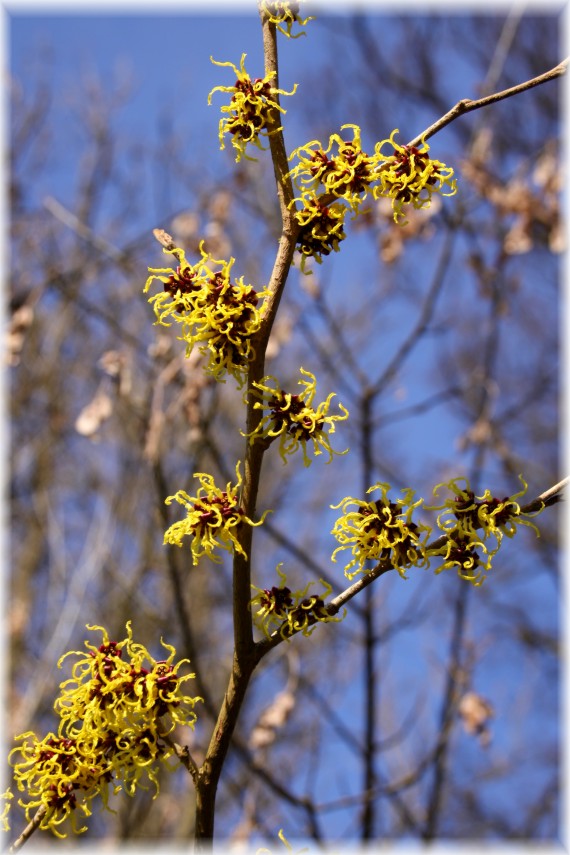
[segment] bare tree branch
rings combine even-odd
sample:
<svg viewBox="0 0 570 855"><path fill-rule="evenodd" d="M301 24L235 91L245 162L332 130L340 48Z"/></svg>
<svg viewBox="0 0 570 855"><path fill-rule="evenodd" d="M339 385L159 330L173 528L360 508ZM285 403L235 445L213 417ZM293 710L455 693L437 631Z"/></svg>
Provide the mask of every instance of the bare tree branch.
<svg viewBox="0 0 570 855"><path fill-rule="evenodd" d="M46 805L41 805L32 819L14 842L10 846L8 850L10 853L18 851L28 840L39 827L47 811Z"/></svg>
<svg viewBox="0 0 570 855"><path fill-rule="evenodd" d="M407 144L410 146L416 146L433 136L457 118L462 115L516 95L566 74L569 60L565 59L558 66L543 74L508 89L475 100L467 99L462 99L447 113Z"/></svg>

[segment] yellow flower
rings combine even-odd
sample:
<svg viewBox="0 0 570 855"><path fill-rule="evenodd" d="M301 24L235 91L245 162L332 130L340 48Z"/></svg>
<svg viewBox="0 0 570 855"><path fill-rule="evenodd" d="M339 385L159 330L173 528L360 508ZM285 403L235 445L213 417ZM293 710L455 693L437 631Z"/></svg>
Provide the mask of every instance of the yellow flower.
<svg viewBox="0 0 570 855"><path fill-rule="evenodd" d="M238 490L242 483L238 460L236 467L237 483L233 487L229 482L224 491L216 487L213 476L203 473L195 473L194 477L199 479L200 485L196 497L191 497L181 490L166 499L166 504L176 501L187 509L187 515L184 520L174 523L165 533L163 542L181 547L183 538L187 536L192 538L191 548L194 566L198 563L199 558L206 555L214 562L220 563L220 559L213 554L218 547L230 552L234 550L245 556L244 551L234 532L235 527L245 524L257 527L262 524L269 511L266 511L258 522L253 522L242 510L238 496Z"/></svg>
<svg viewBox="0 0 570 855"><path fill-rule="evenodd" d="M270 441L280 436L279 452L285 464L287 460L286 455L294 453L301 445L305 467L312 463L307 452L307 442L312 442L314 456L321 454L323 449L328 453L330 462L335 454L345 454L346 452L336 452L331 448L329 436L335 432L335 422L348 419L348 411L339 403L340 415L329 415L330 403L336 393L332 393L315 409L312 405L316 390L316 377L301 367L300 371L307 379L300 379L297 384L305 388L298 394L291 394L280 389L277 379L271 376L266 376L258 383L253 384L261 400L254 404L254 408L267 411L254 432L248 435L251 442L265 438Z"/></svg>
<svg viewBox="0 0 570 855"><path fill-rule="evenodd" d="M366 572L365 564L368 560L387 561L405 578L405 568L412 566L423 567L429 563L424 547L432 529L428 526L412 522L411 515L423 500L413 501L414 492L410 489L404 490L404 497L393 502L386 498L391 485L379 483L368 489L367 494L380 489L383 497L377 501L368 502L348 497L331 508L342 508L343 516L336 521L332 533L341 545L332 553L332 560L336 562L336 555L342 550L350 548L354 558L345 566L345 576L350 579L359 573ZM356 510L347 510L352 505L356 505ZM355 565L355 570L350 572Z"/></svg>
<svg viewBox="0 0 570 855"><path fill-rule="evenodd" d="M194 678L194 674L178 675L179 667L189 660L182 660L173 666L176 651L173 647L161 641L162 646L170 653L167 659L155 660L144 646L133 641L131 625L128 621L126 638L120 642L110 641L106 629L98 626L87 626L90 631L100 630L103 634L103 643L97 647L86 641L87 653L73 652L65 654L59 661L58 666L70 655L79 657L72 670L72 677L61 684L61 694L55 704L55 708L65 726L72 726L77 719L89 724L99 735L110 729L124 731L125 726L137 727L146 732L149 727L154 733L168 734L178 724L193 727L197 717L192 709L198 698L191 698L181 692L181 684ZM163 720L168 715L169 723Z"/></svg>
<svg viewBox="0 0 570 855"><path fill-rule="evenodd" d="M193 266L187 261L184 250L177 247L171 249L163 248L164 253L173 255L179 263L176 269L171 267L163 268L149 268L149 276L146 281L143 293L148 291L152 282L157 279L163 283L165 289L149 299L153 306L159 322L166 326L170 325L164 319L172 315L177 319L185 312L193 307L196 296L201 290L202 286L214 275L208 265L209 255L203 251L203 243L200 243L201 261Z"/></svg>
<svg viewBox="0 0 570 855"><path fill-rule="evenodd" d="M194 265L188 264L183 250L176 248L162 250L174 255L180 263L177 268L151 268L144 290L148 290L152 281L157 279L163 283L163 291L150 297L159 325L170 326L173 321L182 327L179 338L187 343L186 357L190 354L196 343L202 355L209 359L205 370L218 381L223 382L226 372L234 376L240 388L244 385L249 362L256 356L251 340L261 327L261 312L257 303L267 295L266 291L256 292L252 286L244 284L243 277L231 282L231 274L234 258L228 261L215 259L205 252L201 243L200 248L201 260Z"/></svg>
<svg viewBox="0 0 570 855"><path fill-rule="evenodd" d="M453 497L446 499L442 505L425 507L429 510L441 511L437 518L437 526L453 538L458 537L478 541L482 538L485 542L492 536L496 542L495 548L490 551L491 556L498 552L503 535L512 538L516 532L518 525L530 526L539 535L537 527L525 517L534 515L523 514L516 500L527 492L527 485L523 478L519 476L524 488L513 496L500 499L493 497L488 489L480 496L475 496L467 478L458 478L436 485L433 491L436 496L443 486L453 493Z"/></svg>
<svg viewBox="0 0 570 855"><path fill-rule="evenodd" d="M0 799L4 800L5 803L0 816L0 826L4 832L10 832L10 826L8 817L11 806L11 802L14 797L9 787L4 793L0 795Z"/></svg>
<svg viewBox="0 0 570 855"><path fill-rule="evenodd" d="M304 27L309 21L314 20L314 17L308 17L304 19L300 17L298 2L284 2L284 0L262 0L258 6L268 20L272 23L276 25L277 30L289 38L297 38L306 33L303 30L295 35L292 34L292 27L296 22L300 27Z"/></svg>
<svg viewBox="0 0 570 855"><path fill-rule="evenodd" d="M370 157L362 151L360 127L353 124L344 124L340 130L353 129L353 140L346 140L337 134L330 135L328 145L325 149L317 139L295 149L289 159L298 158L299 162L287 175L294 181L301 194L292 204L299 202L302 207L294 213L300 227L297 239L297 245L302 255L301 267L303 271L307 257L314 257L318 263L332 251L338 251L340 242L345 238L344 221L349 208L356 217L360 212L360 207L377 177L376 169L378 161L377 155ZM329 158L334 146L334 152Z"/></svg>
<svg viewBox="0 0 570 855"><path fill-rule="evenodd" d="M218 91L232 93L230 104L222 107L220 112L227 114L227 118L221 118L219 126L220 147L224 149L224 135L229 134L232 139L232 144L237 151L236 160L238 163L244 155L249 160L245 152L247 144L251 143L263 150L259 137L274 133L282 128L273 126L277 120L277 114L286 112L274 97L279 94L286 95L293 95L297 88L297 83L290 93L272 86L271 82L276 72L272 72L263 78L251 79L245 70L246 53L241 56L240 69L230 62L218 62L211 58L215 65L232 67L237 77L235 85L230 87L218 86L210 91L207 104L211 104L212 94Z"/></svg>
<svg viewBox="0 0 570 855"><path fill-rule="evenodd" d="M312 141L292 152L289 159L298 158L299 162L289 173L304 196L307 191L312 191L313 195L320 192L344 199L356 214L360 205L366 197L369 186L376 179L375 170L377 158L368 156L361 148L361 131L357 125L345 124L340 129L353 129L353 141L346 141L336 134L330 135L328 147L324 149L318 140ZM335 156L327 157L335 144L337 150Z"/></svg>
<svg viewBox="0 0 570 855"><path fill-rule="evenodd" d="M308 595L309 588L315 583L310 582L301 590L292 592L286 584L287 579L279 564L276 569L282 583L269 589L262 589L252 584L253 589L258 592L250 604L252 611L257 607L253 619L254 623L269 639L274 627L278 627L282 638L288 640L291 635L300 632L305 636L309 636L318 622L339 622L345 617L346 608L341 618L330 614L323 599L330 595L332 588L321 579L320 582L324 588L320 595Z"/></svg>
<svg viewBox="0 0 570 855"><path fill-rule="evenodd" d="M344 221L348 208L341 202L334 202L328 205L323 201L324 197L318 197L310 192L306 192L301 199L294 199L292 205L299 200L304 207L294 213L300 227L296 242L298 248L302 255L301 268L303 272L307 257L313 257L318 263L322 263L322 256L327 256L333 251L338 252L340 241L345 240Z"/></svg>
<svg viewBox="0 0 570 855"><path fill-rule="evenodd" d="M30 731L15 738L22 743L12 750L15 784L27 797L18 802L25 808L28 820L39 807L46 809L39 828L50 829L58 836L66 836L59 827L71 816L71 829L77 834L86 830L78 825L77 815L90 816L93 797L101 796L104 806L108 805L109 785L115 794L123 789L131 796L139 785L144 788L146 780L153 783L158 794L158 761L167 761L175 751L164 740L177 724L193 727L197 719L192 706L201 699L185 695L180 687L195 675L179 676L179 667L188 660L173 662L176 652L173 646L160 642L169 654L166 659L156 661L143 645L133 642L131 626L127 623L127 638L119 642L111 641L104 627L88 626L91 631L98 630L103 634L102 644L95 646L86 641L87 653L73 651L61 657L58 666L70 655L78 657L72 668L72 677L59 684L61 693L53 706L60 719L58 733L48 733L41 741Z"/></svg>
<svg viewBox="0 0 570 855"><path fill-rule="evenodd" d="M370 191L375 199L385 196L391 198L395 221L402 217L404 206L410 204L417 209L429 206L434 192L452 196L456 191L456 181L452 178L453 170L442 162L429 158L429 146L424 142L421 148L396 143L394 138L398 131L394 130L389 139L376 144L374 154L368 155L362 149L360 128L353 124L341 125L341 130L352 129L353 137L350 141L337 134L332 134L325 149L319 140L314 140L293 151L289 160L297 158L298 162L286 176L294 181L301 194L292 204L299 202L302 207L294 214L301 227L296 242L303 256L302 270L306 257L313 256L320 264L322 256L338 250L340 241L344 239L344 220L347 208L338 202L342 200L356 217L361 211L361 206ZM391 145L393 154L383 154L383 148Z"/></svg>
<svg viewBox="0 0 570 855"><path fill-rule="evenodd" d="M10 760L14 767L14 778L18 790L26 793L26 799L19 799L18 803L24 808L28 822L42 805L45 809L39 828L50 830L60 838L67 834L59 830L59 826L71 815L73 833L83 833L87 826L78 826L78 812L86 816L91 815L91 800L105 791L110 780L109 764L102 752L94 752L76 739L49 733L40 741L32 731L15 737L23 743L10 751ZM11 758L17 755L21 756L19 763Z"/></svg>
<svg viewBox="0 0 570 855"><path fill-rule="evenodd" d="M483 542L466 537L459 534L455 534L447 539L445 545L438 550L429 550L429 555L442 555L444 560L440 567L436 569L435 574L437 575L446 569L456 567L459 576L477 587L483 583L487 571L491 569L492 555L488 554L487 548ZM479 549L485 554L486 558L482 560Z"/></svg>
<svg viewBox="0 0 570 855"><path fill-rule="evenodd" d="M433 192L452 196L456 191L456 182L452 179L453 170L441 162L430 158L428 154L429 146L424 142L421 148L397 144L394 139L399 130L394 130L389 139L376 144L373 156L366 154L361 148L361 131L357 125L345 124L340 129L353 129L353 140L346 140L336 134L330 136L327 149L316 139L296 149L289 159L297 157L299 161L289 174L301 192L301 201L305 210L314 212L317 204L322 208L333 198L343 199L356 215L360 213L360 206L370 190L375 199L385 196L391 198L396 223L403 214L403 206L410 204L417 208L429 206ZM392 147L392 154L382 153L385 146ZM306 217L297 219L305 226Z"/></svg>
<svg viewBox="0 0 570 855"><path fill-rule="evenodd" d="M526 493L527 485L523 478L519 476L523 486L522 490L510 497L494 498L488 489L479 497L474 494L467 478L458 478L436 485L433 492L436 496L444 486L454 495L445 500L442 505L425 506L426 510L440 511L437 517L437 526L448 536L445 545L437 550L429 550L429 555L443 555L444 563L435 573L456 565L460 576L478 587L484 581L485 575L491 568L493 556L499 551L503 536L513 538L519 525L530 526L539 537L539 529L527 518L536 514L523 514L516 499ZM494 544L488 544L492 537ZM484 561L480 553L485 555Z"/></svg>
<svg viewBox="0 0 570 855"><path fill-rule="evenodd" d="M396 143L394 137L399 132L396 128L389 138L376 145L376 156L380 162L375 175L380 183L373 188L373 194L375 198L386 196L392 199L395 223L403 216L403 207L410 204L417 209L430 206L432 194L436 192L446 196L455 194L457 189L452 169L441 162L430 158L428 154L429 146L424 142L421 148ZM391 146L394 152L388 156L381 154L384 146ZM446 187L449 192L443 192Z"/></svg>

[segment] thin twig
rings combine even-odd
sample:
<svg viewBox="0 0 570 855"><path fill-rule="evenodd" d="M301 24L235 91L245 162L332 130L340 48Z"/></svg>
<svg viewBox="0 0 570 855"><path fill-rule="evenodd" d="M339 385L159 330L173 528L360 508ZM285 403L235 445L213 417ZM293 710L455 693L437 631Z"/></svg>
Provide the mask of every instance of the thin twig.
<svg viewBox="0 0 570 855"><path fill-rule="evenodd" d="M416 146L436 134L461 115L489 105L525 91L566 74L569 59L565 59L559 65L547 72L508 89L475 100L467 99L462 99L448 112L410 142L409 146Z"/></svg>
<svg viewBox="0 0 570 855"><path fill-rule="evenodd" d="M17 852L38 828L47 811L47 807L42 804L38 809L36 813L32 819L16 840L12 844L9 848L8 853Z"/></svg>
<svg viewBox="0 0 570 855"><path fill-rule="evenodd" d="M128 255L100 236L95 233L89 226L52 196L46 196L43 201L43 205L51 214L79 236L95 247L101 253L115 262L121 264L129 261Z"/></svg>
<svg viewBox="0 0 570 855"><path fill-rule="evenodd" d="M277 194L279 203L282 223L282 232L272 273L267 287L268 295L264 301L263 314L263 326L260 332L259 341L254 343L256 348L265 350L291 264L296 246L296 238L300 228L295 216L294 193L292 182L289 176L290 169L283 134L283 130L279 123L279 116L273 112L268 118L268 137L275 177ZM273 86L278 89L278 59L275 26L262 15L262 21L265 71L266 75L274 73ZM279 105L279 93L272 93L272 99Z"/></svg>
<svg viewBox="0 0 570 855"><path fill-rule="evenodd" d="M190 753L188 746L182 746L172 739L169 735L160 733L160 737L174 752L181 763L188 771L195 781L199 773L199 768Z"/></svg>
<svg viewBox="0 0 570 855"><path fill-rule="evenodd" d="M540 510L544 507L550 506L563 499L562 493L563 489L570 483L570 477L566 477L561 481L548 489L535 499L520 509L524 513L532 513Z"/></svg>

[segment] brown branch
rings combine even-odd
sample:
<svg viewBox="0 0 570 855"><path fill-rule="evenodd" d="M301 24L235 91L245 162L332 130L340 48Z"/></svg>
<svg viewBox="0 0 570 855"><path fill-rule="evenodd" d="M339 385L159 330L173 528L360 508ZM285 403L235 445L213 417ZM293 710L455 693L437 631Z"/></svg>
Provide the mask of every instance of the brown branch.
<svg viewBox="0 0 570 855"><path fill-rule="evenodd" d="M562 493L563 489L570 483L570 477L567 477L558 483L545 491L532 501L520 509L524 513L531 513L542 510L542 508L550 506L563 499Z"/></svg>
<svg viewBox="0 0 570 855"><path fill-rule="evenodd" d="M42 804L38 809L36 813L32 819L16 840L12 843L8 850L9 853L15 852L19 850L39 827L47 811L47 807Z"/></svg>
<svg viewBox="0 0 570 855"><path fill-rule="evenodd" d="M266 347L292 261L295 248L298 225L290 206L293 201L293 191L291 181L287 177L289 168L278 110L273 110L268 115L268 135L282 219L282 233L273 270L267 287L268 295L264 301L261 329L252 344L255 352L255 357L250 364L248 374L246 433L251 434L255 431L262 417L262 412L254 407L253 384L260 381L264 373ZM244 554L236 552L234 556L234 632L235 648L238 659L251 655L253 648L252 624L249 602L251 598L251 581L250 560L253 532L251 526L242 526L238 535ZM265 447L257 442L253 444L246 440L246 445L241 505L245 514L251 518L255 516L260 476ZM278 87L278 66L276 28L261 12L266 75L273 74L273 86ZM274 99L279 105L279 95L275 92Z"/></svg>
<svg viewBox="0 0 570 855"><path fill-rule="evenodd" d="M188 746L183 746L179 744L167 734L162 734L161 732L160 737L174 752L179 761L187 770L195 782L199 773L199 769L196 763L190 753Z"/></svg>
<svg viewBox="0 0 570 855"><path fill-rule="evenodd" d="M437 133L461 115L492 104L525 91L566 74L569 59L565 59L559 65L547 72L508 89L492 94L476 100L462 99L450 110L427 129L407 144L415 147Z"/></svg>
<svg viewBox="0 0 570 855"><path fill-rule="evenodd" d="M256 347L265 349L293 258L299 226L295 216L294 192L291 180L288 176L290 169L283 134L283 130L279 123L279 112L274 111L272 120L268 121L268 136L275 177L282 222L282 232L272 273L267 288L269 296L265 299L263 313L264 323ZM276 73L271 83L278 89L278 64L276 31L275 26L262 15L263 39L266 75ZM279 94L275 93L271 96L279 105Z"/></svg>
<svg viewBox="0 0 570 855"><path fill-rule="evenodd" d="M292 205L294 198L294 194L292 182L288 175L290 170L282 129L280 125L279 111L274 111L268 115L268 137L276 181L278 198L280 205L282 221L284 226L294 220ZM266 76L272 75L272 87L279 89L277 43L275 26L262 15L263 44L264 50L265 72ZM272 94L272 100L280 106L280 94L276 92Z"/></svg>

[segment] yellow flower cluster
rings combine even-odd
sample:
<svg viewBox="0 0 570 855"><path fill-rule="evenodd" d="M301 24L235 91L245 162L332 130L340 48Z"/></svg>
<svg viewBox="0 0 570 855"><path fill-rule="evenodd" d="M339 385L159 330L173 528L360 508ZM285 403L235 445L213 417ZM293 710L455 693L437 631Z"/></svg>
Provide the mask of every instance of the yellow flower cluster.
<svg viewBox="0 0 570 855"><path fill-rule="evenodd" d="M380 182L374 189L374 198L387 197L391 199L395 223L403 216L403 207L410 204L417 209L429 207L432 195L437 192L444 196L454 195L457 189L452 168L437 160L431 159L428 154L429 146L424 142L421 148L395 143L394 136L399 132L396 128L388 138L376 146L377 155L381 161L377 172ZM387 156L382 155L382 148L387 145L393 148L393 153Z"/></svg>
<svg viewBox="0 0 570 855"><path fill-rule="evenodd" d="M399 223L405 205L421 208L429 206L433 194L451 195L456 192L456 182L452 179L453 170L441 162L430 158L428 154L429 147L425 142L421 148L398 144L394 138L399 130L394 130L388 139L376 144L373 155L368 155L362 150L360 128L353 124L344 124L340 131L352 129L352 141L333 133L326 148L316 139L298 148L290 155L290 160L297 158L298 162L288 174L302 194L292 204L301 203L295 215L301 227L297 245L305 261L310 256L320 263L323 256L339 250L339 243L345 236L343 229L344 217L349 209L355 216L361 213L362 203L370 193L375 200L384 197L391 198L395 221ZM392 153L383 153L385 146L391 146Z"/></svg>
<svg viewBox="0 0 570 855"><path fill-rule="evenodd" d="M261 314L258 304L266 295L266 291L256 292L252 286L244 284L243 277L232 283L230 275L234 258L227 261L214 259L206 252L200 244L201 260L193 266L187 261L183 250L177 247L162 250L174 255L178 262L177 268L149 268L150 274L144 288L145 293L155 279L163 283L163 290L148 299L153 305L158 324L169 327L173 322L181 326L180 339L187 343L187 357L196 343L208 362L205 370L222 383L226 372L234 377L241 388L244 384L248 365L255 355L251 340L261 326Z"/></svg>
<svg viewBox="0 0 570 855"><path fill-rule="evenodd" d="M314 455L319 455L324 450L329 453L329 463L335 454L345 454L346 452L336 452L331 448L329 435L335 433L335 422L348 419L348 411L339 403L340 415L329 415L330 403L336 393L332 393L315 409L312 405L316 390L316 377L301 367L300 371L307 379L300 379L297 384L305 388L298 395L282 391L276 378L269 376L264 377L262 381L253 385L261 399L254 404L254 408L267 411L257 427L249 436L251 442L261 439L272 440L280 436L279 454L286 464L288 454L293 454L301 445L305 467L311 463L307 450L307 443L312 442Z"/></svg>
<svg viewBox="0 0 570 855"><path fill-rule="evenodd" d="M49 733L40 741L32 731L15 738L22 743L10 752L15 781L19 791L27 793L18 803L25 808L28 821L39 808L45 810L39 828L50 829L59 837L67 836L59 827L70 817L72 830L77 834L86 830L78 825L78 814L90 816L92 799L99 795L107 806L110 785L115 793L123 790L130 794L150 781L158 794L158 763L169 759L175 750L164 740L178 724L193 727L197 718L192 708L199 699L185 695L181 687L194 674L178 675L179 668L187 659L174 664L176 652L173 646L160 642L169 654L167 659L155 660L143 645L133 641L131 627L128 622L126 639L118 642L112 641L103 627L87 626L90 631L99 630L103 636L100 646L84 642L88 652L72 652L61 658L58 667L70 655L79 657L72 669L72 677L60 684L61 694L53 706L61 719L57 733Z"/></svg>
<svg viewBox="0 0 570 855"><path fill-rule="evenodd" d="M315 19L310 16L304 19L300 17L299 7L299 3L295 2L285 2L285 0L262 0L259 5L260 10L266 19L276 25L277 30L289 38L297 38L306 33L302 30L293 36L292 28L296 22L300 27L304 27L310 21Z"/></svg>
<svg viewBox="0 0 570 855"><path fill-rule="evenodd" d="M274 71L262 78L251 79L245 69L245 53L241 56L240 68L230 62L218 62L210 58L214 65L227 66L233 69L237 78L234 86L218 86L210 91L207 104L211 104L212 95L218 91L232 94L230 103L221 107L221 112L227 116L221 119L219 125L219 136L221 148L225 148L224 137L228 133L231 137L233 147L237 150L236 163L243 157L249 159L245 152L249 142L263 151L260 136L267 137L281 129L280 126L275 127L278 114L287 112L279 105L276 95L293 95L297 88L297 83L290 93L273 86L271 82L275 75Z"/></svg>
<svg viewBox="0 0 570 855"><path fill-rule="evenodd" d="M411 566L426 567L430 566L430 558L436 557L444 559L436 573L449 568L456 568L460 577L478 586L482 583L501 544L503 536L513 537L519 525L531 526L538 536L538 529L527 517L536 515L523 513L516 499L526 492L527 486L521 477L524 489L511 497L497 499L487 489L482 496L475 496L466 479L461 478L434 487L435 496L443 486L453 492L454 496L438 506L423 506L423 510L438 511L437 526L445 535L444 543L440 537L430 545L428 541L432 533L432 526L412 522L412 512L423 503L422 499L414 502L413 490L404 490L404 497L393 502L388 499L389 484L378 483L367 492L381 489L382 499L370 502L347 497L331 508L342 508L343 516L338 519L332 531L340 545L333 551L332 560L344 549L351 549L353 559L345 566L345 575L350 579L359 573L366 572L366 561L387 562L405 578L405 570Z"/></svg>
<svg viewBox="0 0 570 855"><path fill-rule="evenodd" d="M431 552L443 556L443 562L435 571L436 575L446 569L455 568L459 576L477 587L481 585L487 572L491 569L492 555L488 554L485 545L481 540L464 536L458 532L454 537L449 537L442 548L437 552ZM483 558L480 550L484 553L485 557Z"/></svg>
<svg viewBox="0 0 570 855"><path fill-rule="evenodd" d="M491 566L492 557L499 551L503 536L513 537L519 524L529 526L539 535L538 528L523 515L516 499L526 493L527 485L521 477L523 489L511 497L496 498L486 489L481 497L474 494L466 478L459 478L433 488L436 496L443 486L454 494L440 505L425 508L439 512L436 525L448 536L445 546L435 554L443 555L444 562L437 572L450 567L457 567L459 575L477 586L481 584Z"/></svg>
<svg viewBox="0 0 570 855"><path fill-rule="evenodd" d="M378 178L375 172L377 158L368 156L361 148L361 129L355 124L344 124L340 130L353 129L353 140L345 140L337 134L330 135L328 147L323 149L319 140L312 141L294 151L290 158L297 157L300 162L290 171L289 176L294 180L298 179L297 185L302 193L302 201L315 199L318 192L344 199L353 210L357 211L366 197L369 186ZM329 158L333 145L337 148L335 155Z"/></svg>
<svg viewBox="0 0 570 855"><path fill-rule="evenodd" d="M302 201L304 206L296 212L295 216L300 226L297 238L297 247L302 256L300 269L304 271L307 258L312 257L320 264L323 256L327 256L333 251L337 252L341 241L345 239L344 220L348 209L339 202L325 203L324 198L312 197L308 195Z"/></svg>
<svg viewBox="0 0 570 855"><path fill-rule="evenodd" d="M425 544L431 530L428 526L412 522L411 515L423 500L413 501L414 492L409 489L404 491L404 497L393 502L386 498L391 486L385 483L379 483L368 489L367 494L380 489L382 498L369 502L347 497L331 508L342 508L343 516L336 521L332 533L341 545L332 553L332 560L336 562L336 554L350 547L353 557L345 568L345 576L350 579L360 573L366 572L365 563L369 560L389 560L394 568L405 578L405 569L411 566L426 566ZM356 505L356 510L347 510L352 505Z"/></svg>
<svg viewBox="0 0 570 855"><path fill-rule="evenodd" d="M222 560L214 555L214 550L218 547L230 552L234 549L245 557L244 551L234 531L240 525L260 526L270 511L266 511L258 522L253 521L242 511L238 494L242 481L238 461L236 468L237 483L233 486L228 482L224 491L216 487L213 476L203 473L195 473L194 477L199 478L200 484L196 497L191 497L185 492L181 490L166 499L166 505L174 501L184 506L187 512L186 518L173 524L164 534L164 543L181 547L183 538L187 536L192 539L191 547L193 564L197 565L200 558L205 555L217 564Z"/></svg>
<svg viewBox="0 0 570 855"><path fill-rule="evenodd" d="M320 580L325 590L319 595L308 595L309 589L313 583L309 582L302 590L294 592L286 585L286 574L280 570L281 564L276 567L281 584L270 589L262 589L252 585L253 589L258 592L251 602L252 611L257 608L253 618L255 624L269 638L274 628L279 628L280 635L287 641L292 634L299 632L309 637L318 622L338 622L344 618L346 609L341 618L330 614L326 607L325 599L331 592L331 586Z"/></svg>

